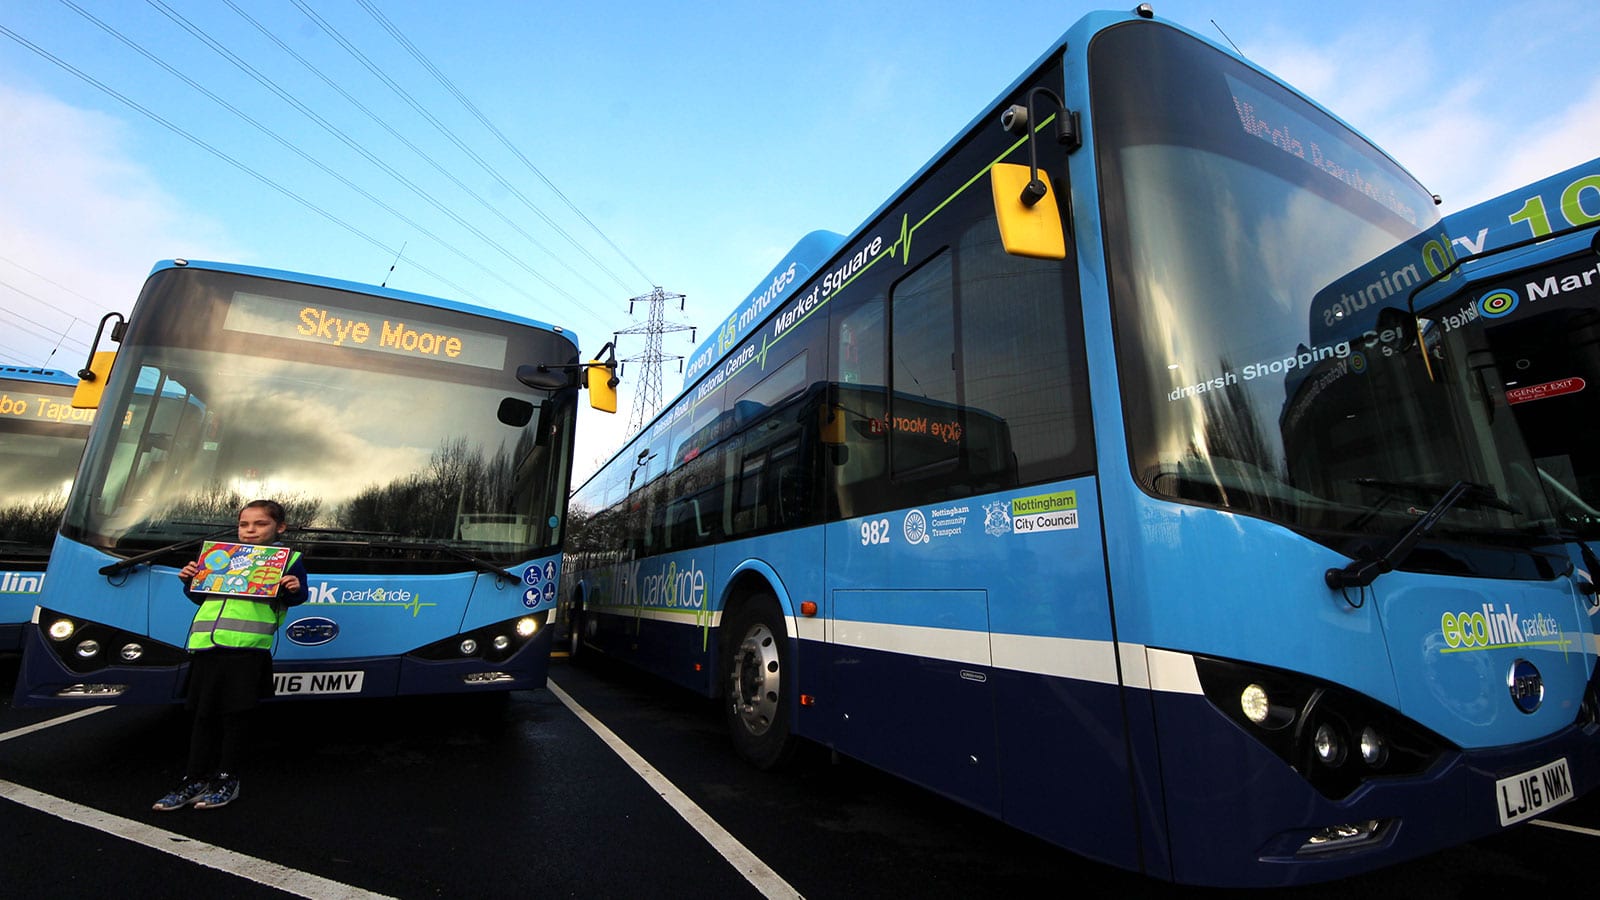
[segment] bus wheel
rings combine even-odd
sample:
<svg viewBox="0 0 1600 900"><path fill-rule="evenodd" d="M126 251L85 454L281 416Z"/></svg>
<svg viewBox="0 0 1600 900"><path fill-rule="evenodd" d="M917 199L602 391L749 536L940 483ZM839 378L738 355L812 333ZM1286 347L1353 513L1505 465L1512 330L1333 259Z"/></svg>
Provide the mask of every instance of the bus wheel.
<svg viewBox="0 0 1600 900"><path fill-rule="evenodd" d="M582 648L583 629L585 626L583 610L575 604L571 609L568 619L568 632L567 637L569 661L575 664L588 655Z"/></svg>
<svg viewBox="0 0 1600 900"><path fill-rule="evenodd" d="M796 741L790 733L788 708L783 680L789 654L784 625L775 600L770 595L756 598L742 608L733 621L725 656L725 709L728 726L737 752L759 769L778 768L792 756Z"/></svg>

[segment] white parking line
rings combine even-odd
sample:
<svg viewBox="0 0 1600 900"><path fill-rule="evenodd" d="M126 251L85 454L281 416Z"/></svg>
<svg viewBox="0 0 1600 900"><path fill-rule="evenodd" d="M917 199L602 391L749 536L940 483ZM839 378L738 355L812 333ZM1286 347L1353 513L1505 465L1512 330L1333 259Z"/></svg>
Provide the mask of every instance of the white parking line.
<svg viewBox="0 0 1600 900"><path fill-rule="evenodd" d="M136 843L157 851L312 900L392 900L386 896L195 840L185 836L78 804L0 779L0 797L61 819ZM10 740L107 710L110 706L97 706L0 734L0 741Z"/></svg>
<svg viewBox="0 0 1600 900"><path fill-rule="evenodd" d="M75 712L9 731L0 733L0 742L9 740L23 736L110 709L110 706L93 706Z"/></svg>
<svg viewBox="0 0 1600 900"><path fill-rule="evenodd" d="M802 895L729 833L640 755L548 678L545 686L593 731L689 824L759 891L767 898L798 898Z"/></svg>
<svg viewBox="0 0 1600 900"><path fill-rule="evenodd" d="M1600 837L1600 830L1596 829L1540 819L1536 819L1531 824L1553 829L1575 833L1593 837Z"/></svg>

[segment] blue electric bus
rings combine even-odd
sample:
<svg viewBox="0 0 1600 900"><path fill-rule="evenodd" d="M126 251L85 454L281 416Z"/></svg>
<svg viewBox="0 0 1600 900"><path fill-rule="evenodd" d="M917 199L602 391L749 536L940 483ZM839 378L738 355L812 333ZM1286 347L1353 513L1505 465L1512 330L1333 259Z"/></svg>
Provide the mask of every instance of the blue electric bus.
<svg viewBox="0 0 1600 900"><path fill-rule="evenodd" d="M1479 365L1493 367L1558 515L1585 544L1600 540L1600 449L1588 437L1587 424L1600 417L1600 161L1599 157L1447 217L1444 225L1453 236L1457 258L1452 275L1417 292L1416 305L1439 308L1441 321L1479 331Z"/></svg>
<svg viewBox="0 0 1600 900"><path fill-rule="evenodd" d="M539 687L544 684L565 520L580 365L575 337L563 329L509 314L405 292L246 266L176 260L155 265L129 319L110 334L121 343L108 372L99 351L86 371L85 403L100 388L99 413L69 498L24 644L17 705L179 701L187 627L194 610L174 575L208 539L234 540L236 509L253 498L274 497L288 510L290 540L310 568L309 601L290 610L274 642L274 669L278 696L377 696Z"/></svg>
<svg viewBox="0 0 1600 900"><path fill-rule="evenodd" d="M94 417L94 410L75 409L69 403L78 379L54 369L0 366L0 653L20 650L23 623L28 621L42 585L53 539L62 517L67 495Z"/></svg>
<svg viewBox="0 0 1600 900"><path fill-rule="evenodd" d="M682 393L574 495L563 602L576 651L615 657L720 700L737 752L761 767L782 764L802 738L894 773L1086 856L1185 884L1274 885L1337 878L1495 832L1589 791L1600 778L1589 582L1570 565L1567 546L1500 393L1485 390L1456 333L1407 308L1407 290L1447 264L1448 244L1429 193L1385 154L1318 106L1225 49L1139 9L1087 15L852 234L810 233L692 357Z"/></svg>

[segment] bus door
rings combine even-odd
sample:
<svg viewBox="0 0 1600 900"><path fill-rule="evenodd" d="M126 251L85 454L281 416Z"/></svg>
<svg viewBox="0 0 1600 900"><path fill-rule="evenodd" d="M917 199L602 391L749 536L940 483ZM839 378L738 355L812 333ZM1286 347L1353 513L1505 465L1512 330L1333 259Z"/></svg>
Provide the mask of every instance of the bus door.
<svg viewBox="0 0 1600 900"><path fill-rule="evenodd" d="M1537 465L1537 474L1559 515L1589 541L1600 535L1600 444L1587 439L1584 424L1600 418L1600 268L1593 254L1587 253L1472 289L1467 296L1476 311L1507 401Z"/></svg>
<svg viewBox="0 0 1600 900"><path fill-rule="evenodd" d="M895 283L888 292L836 310L831 326L834 383L824 432L832 519L827 529L827 688L829 733L821 737L835 748L997 816L1000 812L1000 768L990 636L989 562L983 558L982 505L974 494L1000 487L1015 476L1003 421L957 402L956 309L951 294L952 254L945 252Z"/></svg>

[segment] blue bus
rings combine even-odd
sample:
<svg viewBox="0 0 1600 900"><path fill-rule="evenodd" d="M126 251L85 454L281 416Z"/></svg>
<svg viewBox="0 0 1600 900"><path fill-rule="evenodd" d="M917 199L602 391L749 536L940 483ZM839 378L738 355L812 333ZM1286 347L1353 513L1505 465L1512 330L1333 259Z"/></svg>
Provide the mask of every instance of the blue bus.
<svg viewBox="0 0 1600 900"><path fill-rule="evenodd" d="M578 656L600 652L719 700L737 753L763 768L784 764L802 739L893 773L1088 857L1181 883L1264 886L1334 879L1500 831L1591 790L1600 778L1594 636L1584 605L1593 587L1575 568L1545 493L1516 475L1531 463L1500 395L1483 392L1459 338L1409 311L1406 290L1447 265L1448 243L1430 195L1390 158L1329 113L1229 51L1139 9L1087 15L851 234L807 234L691 358L682 393L574 494L563 607Z"/></svg>
<svg viewBox="0 0 1600 900"><path fill-rule="evenodd" d="M84 403L99 389L99 411L59 527L42 591L25 632L16 701L20 705L174 702L181 699L185 636L193 608L174 575L208 539L233 540L236 509L253 498L274 497L288 510L289 538L309 567L308 602L289 611L273 646L277 696L379 696L533 688L545 680L565 521L580 366L575 336L559 327L460 303L376 287L244 266L172 259L155 265L127 322L110 333L120 343L106 377L100 351L89 365Z"/></svg>
<svg viewBox="0 0 1600 900"><path fill-rule="evenodd" d="M1435 318L1477 331L1479 365L1490 366L1533 455L1537 473L1562 521L1586 544L1600 540L1600 449L1587 436L1587 424L1600 417L1600 161L1599 157L1446 217L1444 225L1455 238L1455 273L1417 292L1416 306L1438 310Z"/></svg>
<svg viewBox="0 0 1600 900"><path fill-rule="evenodd" d="M37 596L42 587L51 546L65 508L67 495L94 417L94 410L74 409L70 402L78 378L59 370L0 365L0 653L20 650L23 623L28 622Z"/></svg>

